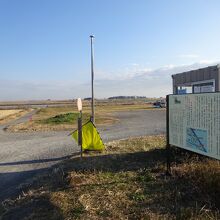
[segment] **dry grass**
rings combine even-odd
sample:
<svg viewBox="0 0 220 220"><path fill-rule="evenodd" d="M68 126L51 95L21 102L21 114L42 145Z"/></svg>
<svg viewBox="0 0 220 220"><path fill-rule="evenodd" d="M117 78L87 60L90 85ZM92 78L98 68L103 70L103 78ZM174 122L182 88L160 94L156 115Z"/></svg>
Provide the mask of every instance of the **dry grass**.
<svg viewBox="0 0 220 220"><path fill-rule="evenodd" d="M39 109L39 111L32 117L32 121L30 121L16 125L8 127L8 130L13 132L24 131L39 131L62 130L72 130L76 128L76 123L63 123L55 124L45 123L45 121L53 117L63 114L72 113L76 114L78 112L76 105L69 105L57 107L50 107ZM95 109L96 113L96 125L109 125L114 123L119 120L114 116L113 112L123 111L127 111L144 110L153 109L152 105L147 103L144 101L136 101L132 100L126 101L117 101L97 101ZM83 112L86 116L90 114L91 110L90 102L86 101L83 101Z"/></svg>
<svg viewBox="0 0 220 220"><path fill-rule="evenodd" d="M30 109L15 109L17 110L13 109L15 110L0 110L0 124L3 124L15 119L16 119L24 115L29 112L30 112Z"/></svg>
<svg viewBox="0 0 220 220"><path fill-rule="evenodd" d="M73 130L77 128L77 120L71 123L46 123L43 121L53 117L57 115L52 115L48 117L44 115L42 117L37 114L32 118L32 120L27 122L14 125L8 127L7 130L13 132L18 132L37 131L55 131L66 130L68 131ZM96 114L96 124L99 125L109 125L114 123L118 121L119 120L115 118L111 115L109 114L104 115L102 114ZM84 120L89 120L89 117L86 117L88 118ZM67 113L70 113L69 110ZM66 113L61 113L61 114L65 114ZM75 113L77 112L72 112Z"/></svg>
<svg viewBox="0 0 220 220"><path fill-rule="evenodd" d="M0 110L0 119L2 119L6 117L20 112L22 110Z"/></svg>
<svg viewBox="0 0 220 220"><path fill-rule="evenodd" d="M76 106L76 100L69 99L71 100L46 100L20 101L10 101L0 102L0 107L6 107L11 108L11 106L17 107L18 106L22 106L22 108L25 106L31 106L35 105L36 107L42 105L52 106L57 105L57 106L68 105ZM101 99L95 100L95 104L98 105L113 103L125 104L130 103L145 103L154 102L159 99L155 98L140 98L138 99L117 99L113 100L105 99ZM84 100L83 101L84 108L85 106L89 106L91 103L90 101Z"/></svg>
<svg viewBox="0 0 220 220"><path fill-rule="evenodd" d="M184 219L220 219L219 211L220 205L219 201L220 191L220 164L216 161L178 150L174 151L176 156L173 165L173 174L170 178L165 175L165 140L163 136L148 136L150 137L132 138L127 140L115 141L107 144L106 152L85 154L82 161L77 155L52 169L50 172L37 177L32 182L32 186L23 185L23 196L16 199L5 202L0 209L0 213L2 212L3 219L13 219L14 215L18 219Z"/></svg>

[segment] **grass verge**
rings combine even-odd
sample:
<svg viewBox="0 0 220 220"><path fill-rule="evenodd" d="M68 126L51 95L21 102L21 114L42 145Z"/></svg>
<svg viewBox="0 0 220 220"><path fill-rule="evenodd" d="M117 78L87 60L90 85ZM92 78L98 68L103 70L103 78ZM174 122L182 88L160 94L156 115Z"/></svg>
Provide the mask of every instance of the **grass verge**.
<svg viewBox="0 0 220 220"><path fill-rule="evenodd" d="M23 116L32 110L30 109L17 109L15 110L0 110L0 125L3 124L10 122L12 120L14 120Z"/></svg>
<svg viewBox="0 0 220 220"><path fill-rule="evenodd" d="M59 111L53 113L54 110L48 114L47 111L51 111L48 109L40 109L37 113L37 114L33 116L32 120L31 120L27 122L14 125L8 127L7 130L12 132L16 132L39 131L48 131L55 130L53 131L66 130L71 130L76 129L77 124L78 112L62 112L61 110L60 114L57 114ZM96 116L96 124L99 125L108 125L114 123L118 120L111 115L109 114L103 114L97 113ZM90 118L90 114L85 112L84 114L83 112L83 123L86 123ZM46 113L43 112L45 111Z"/></svg>
<svg viewBox="0 0 220 220"><path fill-rule="evenodd" d="M55 107L51 107L43 108L39 109L35 115L34 115L30 121L11 126L9 126L7 130L12 132L27 131L39 131L62 130L72 130L76 128L76 122L78 115L76 104L70 105ZM147 110L154 109L151 104L149 104L144 101L136 101L132 100L124 101L96 101L95 112L96 110L96 125L106 125L113 124L119 120L114 116L113 112L126 111ZM90 102L86 101L83 101L83 114L84 122L88 121L90 115L91 109Z"/></svg>
<svg viewBox="0 0 220 220"><path fill-rule="evenodd" d="M33 180L31 186L23 185L23 195L16 199L8 200L4 203L0 209L2 213L2 219L34 219L219 219L220 178L220 166L217 161L198 156L198 155L176 150L173 167L173 174L170 178L165 175L165 138L162 136L150 136L111 142L106 145L106 152L85 154L82 160L77 156L75 156L52 169L50 172L37 177Z"/></svg>

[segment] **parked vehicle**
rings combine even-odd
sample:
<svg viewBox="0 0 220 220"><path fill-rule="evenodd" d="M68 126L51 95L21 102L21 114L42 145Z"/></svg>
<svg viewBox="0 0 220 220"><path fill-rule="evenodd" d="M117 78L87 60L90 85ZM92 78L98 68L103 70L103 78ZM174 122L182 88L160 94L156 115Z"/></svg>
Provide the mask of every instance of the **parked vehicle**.
<svg viewBox="0 0 220 220"><path fill-rule="evenodd" d="M153 103L153 105L157 108L166 108L166 101L164 100L159 100Z"/></svg>

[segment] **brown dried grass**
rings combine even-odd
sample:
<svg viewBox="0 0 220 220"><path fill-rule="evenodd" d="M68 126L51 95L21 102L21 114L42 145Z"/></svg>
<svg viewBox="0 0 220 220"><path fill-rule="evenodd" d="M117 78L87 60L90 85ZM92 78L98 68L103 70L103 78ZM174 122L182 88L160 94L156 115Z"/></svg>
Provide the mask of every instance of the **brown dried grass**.
<svg viewBox="0 0 220 220"><path fill-rule="evenodd" d="M38 119L34 118L33 117L32 121L24 122L26 123L21 123L7 127L7 131L14 132L23 132L42 131L69 131L73 130L77 128L77 122L70 124L66 123L58 124L51 124L41 123ZM96 120L96 124L100 126L100 125L105 126L115 123L119 120L110 115L103 115L97 114Z"/></svg>
<svg viewBox="0 0 220 220"><path fill-rule="evenodd" d="M21 117L27 113L31 111L31 109L17 109L15 110L0 110L0 124L4 124L12 120L14 120L20 117Z"/></svg>
<svg viewBox="0 0 220 220"><path fill-rule="evenodd" d="M48 131L71 130L76 129L76 123L70 124L55 124L57 125L41 123L44 120L58 115L63 114L74 112L74 113L78 112L77 107L75 102L74 105L70 105L54 107L41 108L37 112L32 118L32 120L27 122L14 125L8 127L7 130L13 132L17 132L22 131L20 132L35 131ZM96 101L96 105L95 109L96 113L96 125L110 125L117 122L119 120L112 113L120 111L125 111L146 110L153 109L153 105L149 104L144 100L114 100L112 101L107 100L103 101ZM90 113L91 109L90 102L86 101L83 101L83 113Z"/></svg>
<svg viewBox="0 0 220 220"><path fill-rule="evenodd" d="M60 219L179 219L183 220L188 219L219 219L220 175L220 167L219 162L211 159L207 159L194 154L175 152L177 160L173 165L173 174L170 178L165 175L165 149L164 151L165 140L163 136L151 136L147 137L131 138L127 140L115 141L107 144L107 151L100 153L94 153L84 154L84 158L80 160L79 156L75 156L71 159L66 161L48 173L36 178L32 183L32 188L22 188L26 193L21 197L16 200L11 200L10 204L2 207L9 210L5 213L11 213L16 209L18 214L22 209L25 214L25 209L34 201L38 201L35 207L24 216L28 219L32 219L27 216L38 216L38 219L56 219L52 213L57 213ZM48 207L40 205L41 200L43 205L48 203ZM39 206L41 209L41 218L39 215Z"/></svg>

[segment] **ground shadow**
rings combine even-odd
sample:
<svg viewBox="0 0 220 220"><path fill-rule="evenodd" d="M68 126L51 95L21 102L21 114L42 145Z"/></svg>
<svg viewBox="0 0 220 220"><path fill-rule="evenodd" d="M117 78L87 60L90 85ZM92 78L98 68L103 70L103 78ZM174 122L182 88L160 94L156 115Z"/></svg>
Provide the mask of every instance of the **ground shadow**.
<svg viewBox="0 0 220 220"><path fill-rule="evenodd" d="M102 154L94 156L89 156L87 155L82 158L79 158L79 157L68 160L68 164L65 171L73 170L78 171L88 171L92 170L101 171L108 171L115 172L128 171L132 171L147 168L151 168L155 166L157 164L164 164L166 161L166 153L165 149L155 149L153 150L140 152L115 154L103 155Z"/></svg>
<svg viewBox="0 0 220 220"><path fill-rule="evenodd" d="M19 172L1 173L0 174L1 185L0 186L0 202L4 201L4 200L19 194L20 192L21 194L21 188L20 190L19 185L27 179L28 179L45 171L48 171L48 169L44 168L46 169L42 169L27 171Z"/></svg>
<svg viewBox="0 0 220 220"><path fill-rule="evenodd" d="M72 158L61 163L56 164L49 169L42 169L22 172L6 173L0 173L0 179L8 180L1 183L0 190L0 202L10 198L16 197L24 192L28 192L29 189L37 189L42 187L46 184L52 186L49 191L56 191L64 187L68 187L68 185L57 185L59 178L54 170L63 167L62 172L66 173L73 170L82 172L92 170L101 171L122 172L120 171L136 170L143 169L147 167L151 167L157 163L164 163L165 159L165 151L163 150L156 149L151 151L146 152L124 153L118 154L102 155L104 154L96 155L90 155L86 154L83 158L77 157L73 157L77 155L71 155ZM51 219L64 219L58 207L54 207L54 205L50 202L49 198L40 195L38 200L37 198L28 199L26 203L21 206L19 205L13 208L8 212L4 215L2 219L7 220L15 218L19 220L27 217L31 214L33 217L33 219L45 219L40 215L46 212L49 213L51 212ZM37 182L32 181L31 185L27 185L21 189L19 186L21 182L24 182L29 179L34 179L33 177L39 176L40 173L41 178L44 174L48 181L52 181L52 184L45 183L40 180ZM40 162L44 162L58 160L67 159L71 156L67 156L69 157L55 158L45 160L29 161L23 161L12 163L5 163L4 165L12 165L35 163ZM16 182L12 182L13 179L16 179ZM36 214L36 209L39 210Z"/></svg>
<svg viewBox="0 0 220 220"><path fill-rule="evenodd" d="M36 219L42 219L40 220L47 219L60 220L64 219L64 218L60 209L52 204L47 196L41 196L40 198L36 198L28 200L26 203L21 206L18 206L10 210L9 212L5 212L2 210L3 213L1 215L1 209L0 212L0 219L3 220L11 220ZM45 219L45 212L47 213L47 217Z"/></svg>
<svg viewBox="0 0 220 220"><path fill-rule="evenodd" d="M78 151L77 153L76 153L69 155L61 157L51 158L44 159L32 160L19 161L13 162L0 163L0 166L9 166L24 165L28 164L43 163L51 162L60 161L71 158L71 157L79 155Z"/></svg>
<svg viewBox="0 0 220 220"><path fill-rule="evenodd" d="M50 171L55 165L51 166L53 167L38 169L30 170L26 171L10 172L0 173L0 202L11 197L14 197L18 195L22 192L21 185L21 184L30 179L40 174L46 173L50 172ZM51 162L58 162L71 158L71 157L79 155L78 151L76 153L62 157L35 160L25 161L21 161L5 163L1 163L0 166L10 166L23 165L34 164L38 163L39 165L44 163Z"/></svg>
<svg viewBox="0 0 220 220"><path fill-rule="evenodd" d="M185 214L189 217L183 210L188 210L189 207L194 212L208 202L204 198L204 194L196 194L192 191L193 187L189 186L190 182L186 182L182 177L178 178L167 178L165 175L166 153L166 149L153 149L148 151L128 153L114 153L105 155L101 153L99 155L91 153L87 154L82 158L78 157L74 157L61 163L54 165L50 170L48 169L39 170L39 172L34 171L35 175L39 173L45 173L45 178L42 183L39 179L36 185L33 183L26 188L21 189L25 192L30 189L39 189L45 186L50 191L67 190L72 187L69 185L65 174L74 171L81 173L86 173L89 171L107 171L115 173L126 171L137 171L137 177L142 180L141 186L143 190L143 198L151 196L152 200L151 201L137 200L131 208L132 210L141 209L140 213L144 213L149 208L157 213L170 213L183 219ZM27 216L27 212L35 212L36 208L42 209L42 214L46 211L58 214L54 217L49 218L55 220L58 215L59 219L63 219L59 209L51 204L48 198L40 196L39 200L43 203L38 202L38 198L30 199L22 206L16 207L6 214L10 217L16 216L16 212L22 217ZM195 154L188 154L188 152L175 149L173 149L172 156L174 163L185 163L185 160L198 155ZM154 181L149 178L149 173L155 172L157 174L163 172L163 175ZM33 171L24 172L20 175L32 177ZM35 219L44 219L43 216L39 216ZM63 177L58 185L59 176ZM164 168L159 171L157 169L162 166ZM63 172L54 172L54 170L60 170ZM115 184L114 182L106 183L107 184ZM10 175L18 175L16 172ZM5 219L14 219L12 218L2 218ZM40 214L40 211L34 214ZM201 198L201 202L197 200ZM205 157L200 157L201 160ZM133 196L139 196L138 194Z"/></svg>
<svg viewBox="0 0 220 220"><path fill-rule="evenodd" d="M17 165L30 164L52 162L60 162L54 165L49 168L25 171L20 172L0 173L0 202L12 196L16 196L24 190L20 188L20 184L40 174L44 174L46 175L55 169L60 167L65 159L65 164L62 168L62 172L66 173L70 171L80 171L80 172L97 170L95 171L108 171L112 172L131 171L155 168L163 164L165 168L166 160L166 149L153 149L148 151L128 153L119 153L104 155L102 154L98 155L94 155L84 154L83 158L78 157L79 152L63 157L36 160L24 161L13 162L7 163L1 163L0 166L13 166ZM176 152L172 155L181 155L182 160L180 161L178 161L179 156L173 157L172 161L176 161L180 163L183 160L191 154L187 154L187 152L176 150ZM30 187L28 184L28 188Z"/></svg>

